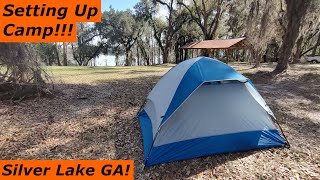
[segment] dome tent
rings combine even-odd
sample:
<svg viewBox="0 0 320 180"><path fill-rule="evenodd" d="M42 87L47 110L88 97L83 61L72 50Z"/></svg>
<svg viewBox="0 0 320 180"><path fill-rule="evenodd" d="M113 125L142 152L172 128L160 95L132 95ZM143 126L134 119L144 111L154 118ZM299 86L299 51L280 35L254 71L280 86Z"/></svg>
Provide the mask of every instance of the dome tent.
<svg viewBox="0 0 320 180"><path fill-rule="evenodd" d="M158 164L216 154L284 146L288 145L276 128L272 118L275 119L274 115L263 99L254 87L251 81L226 64L214 59L203 57L198 57L182 62L165 74L150 93L144 106L138 114L139 121L142 131L144 146L144 161L146 166L150 166Z"/></svg>

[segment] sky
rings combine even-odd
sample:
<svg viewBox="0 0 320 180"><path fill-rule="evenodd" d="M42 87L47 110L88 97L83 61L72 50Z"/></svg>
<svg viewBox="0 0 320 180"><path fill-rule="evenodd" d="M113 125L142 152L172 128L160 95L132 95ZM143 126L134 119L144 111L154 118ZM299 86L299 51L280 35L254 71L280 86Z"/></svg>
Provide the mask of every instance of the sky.
<svg viewBox="0 0 320 180"><path fill-rule="evenodd" d="M108 10L109 10L110 4L114 9L119 10L133 9L135 5L140 1L138 0L101 0L102 2L102 12ZM159 6L161 7L159 12L157 16L161 18L165 18L167 15L168 14L166 8L163 8L163 6Z"/></svg>
<svg viewBox="0 0 320 180"><path fill-rule="evenodd" d="M101 0L102 4L101 5L102 11L103 11L109 10L110 4L114 9L119 10L133 9L133 7L140 1L138 0ZM115 56L111 55L103 55L101 54L96 60L96 65L99 66L115 66ZM167 12L165 9L161 8L158 14L158 16L161 18L165 18L166 14L167 16Z"/></svg>
<svg viewBox="0 0 320 180"><path fill-rule="evenodd" d="M117 10L125 10L129 8L130 9L132 9L133 8L135 4L139 2L139 0L101 0L102 2L102 11L108 10L110 5L112 5L113 8Z"/></svg>
<svg viewBox="0 0 320 180"><path fill-rule="evenodd" d="M109 10L110 4L114 9L118 10L122 10L131 9L133 8L135 4L139 2L139 0L101 0L102 4L101 3L102 12L108 10ZM115 57L112 55L105 55L101 54L97 59L96 57L96 65L99 66L115 66Z"/></svg>

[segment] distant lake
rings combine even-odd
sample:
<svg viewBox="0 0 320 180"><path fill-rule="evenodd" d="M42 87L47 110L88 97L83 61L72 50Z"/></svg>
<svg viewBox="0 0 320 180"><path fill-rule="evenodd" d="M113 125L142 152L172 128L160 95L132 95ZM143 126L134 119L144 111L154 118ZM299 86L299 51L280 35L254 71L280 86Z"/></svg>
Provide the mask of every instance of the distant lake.
<svg viewBox="0 0 320 180"><path fill-rule="evenodd" d="M115 60L115 56L113 55L99 55L99 57L95 59L96 65L97 66L116 66Z"/></svg>
<svg viewBox="0 0 320 180"><path fill-rule="evenodd" d="M105 55L101 54L100 56L95 59L95 66L116 66L115 60L115 56L113 55ZM120 64L124 65L125 60L125 56L123 55L121 56L119 56ZM154 63L159 64L159 58L157 57L155 57L156 62ZM89 63L89 67L91 64L93 67L94 63L93 60L90 65ZM160 60L161 61L162 61L162 57Z"/></svg>

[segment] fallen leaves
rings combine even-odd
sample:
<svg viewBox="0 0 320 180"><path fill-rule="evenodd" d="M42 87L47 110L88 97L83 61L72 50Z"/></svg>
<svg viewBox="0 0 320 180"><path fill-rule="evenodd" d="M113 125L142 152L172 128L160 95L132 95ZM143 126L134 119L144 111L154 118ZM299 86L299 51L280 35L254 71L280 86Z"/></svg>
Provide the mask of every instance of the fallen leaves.
<svg viewBox="0 0 320 180"><path fill-rule="evenodd" d="M319 179L320 175L320 127L319 123L320 97L319 87L320 83L319 66L315 65L296 65L289 70L286 75L281 75L273 79L268 79L262 75L255 77L256 71L243 64L234 64L236 69L249 69L241 72L250 75L256 86L271 107L284 130L292 147L291 149L276 149L219 155L170 163L148 168L142 172L143 162L143 147L139 124L136 118L136 113L144 102L149 92L160 77L170 69L170 67L144 67L94 68L78 68L73 71L73 67L65 68L53 68L52 73L57 80L55 86L59 91L55 98L47 98L22 101L22 103L0 102L0 159L135 159L135 179L250 179L299 178ZM272 71L271 65L263 65L259 71ZM63 83L59 83L61 78Z"/></svg>

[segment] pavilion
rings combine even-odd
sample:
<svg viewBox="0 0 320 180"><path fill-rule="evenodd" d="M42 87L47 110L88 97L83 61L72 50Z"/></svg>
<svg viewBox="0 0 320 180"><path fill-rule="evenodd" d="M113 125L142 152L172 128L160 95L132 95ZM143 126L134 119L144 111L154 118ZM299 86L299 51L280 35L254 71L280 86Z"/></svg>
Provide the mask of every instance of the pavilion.
<svg viewBox="0 0 320 180"><path fill-rule="evenodd" d="M235 38L235 39L215 40L207 40L203 41L195 42L188 43L184 45L179 48L181 50L181 54L183 54L183 51L187 51L186 55L187 53L188 55L188 50L191 50L192 54L192 58L194 54L194 50L203 50L203 49L210 50L211 53L214 50L220 50L222 49L226 51L227 63L229 63L229 55L231 50L240 49L247 47L245 42L246 38Z"/></svg>

